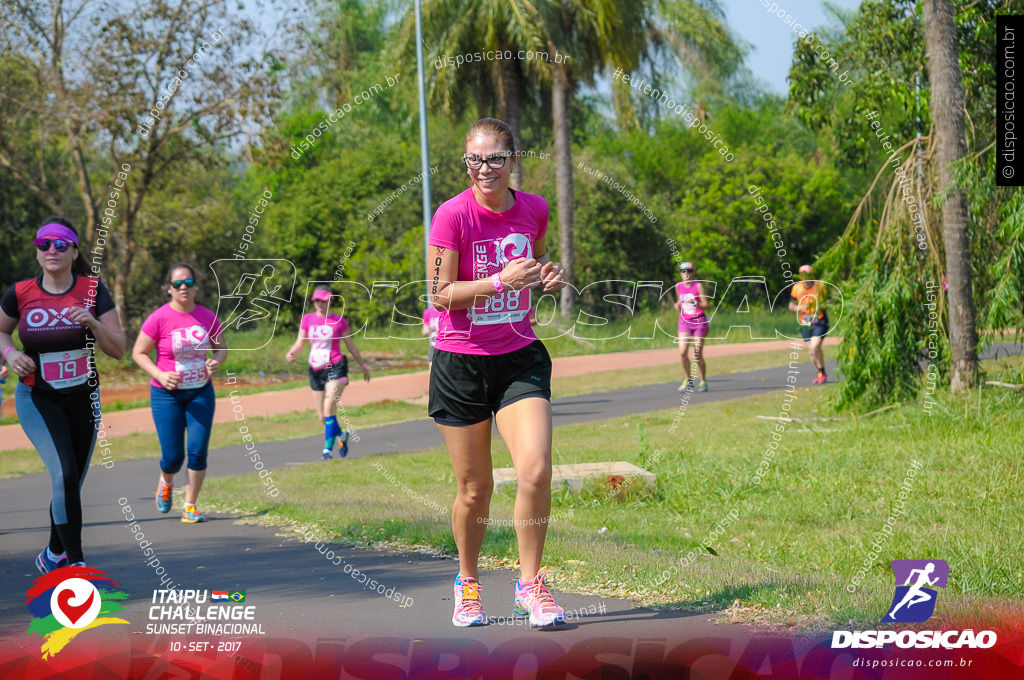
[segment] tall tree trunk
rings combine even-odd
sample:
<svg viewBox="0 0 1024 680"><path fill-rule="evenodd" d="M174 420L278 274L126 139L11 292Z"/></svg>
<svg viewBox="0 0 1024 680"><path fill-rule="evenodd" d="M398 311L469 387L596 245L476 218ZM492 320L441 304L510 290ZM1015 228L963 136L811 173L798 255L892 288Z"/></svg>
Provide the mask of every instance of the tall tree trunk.
<svg viewBox="0 0 1024 680"><path fill-rule="evenodd" d="M126 209L120 236L120 256L115 267L116 275L113 284L113 297L121 318L126 333L130 338L135 329L132 324L125 305L126 299L126 292L135 252L134 227L136 215L132 209Z"/></svg>
<svg viewBox="0 0 1024 680"><path fill-rule="evenodd" d="M967 154L964 114L964 96L959 65L954 10L951 0L924 0L925 36L931 85L930 109L936 132L936 159L939 167L940 191L945 191L952 182L952 164ZM972 296L970 242L966 201L962 192L958 190L949 194L942 211L949 308L949 329L952 358L950 389L954 391L969 389L976 383L978 363L976 350L977 337Z"/></svg>
<svg viewBox="0 0 1024 680"><path fill-rule="evenodd" d="M498 95L502 119L512 128L516 149L522 149L521 124L519 90L522 76L518 63L514 60L500 60L495 62L496 76L499 84ZM511 185L513 189L520 190L522 186L522 159L511 174Z"/></svg>
<svg viewBox="0 0 1024 680"><path fill-rule="evenodd" d="M556 153L556 190L559 230L560 260L565 269L565 281L574 283L574 243L573 220L574 216L573 193L573 176L569 106L572 95L572 89L569 77L564 67L556 65L553 69L552 103ZM574 296L571 288L567 287L562 290L560 302L560 311L563 318L568 319L572 312Z"/></svg>

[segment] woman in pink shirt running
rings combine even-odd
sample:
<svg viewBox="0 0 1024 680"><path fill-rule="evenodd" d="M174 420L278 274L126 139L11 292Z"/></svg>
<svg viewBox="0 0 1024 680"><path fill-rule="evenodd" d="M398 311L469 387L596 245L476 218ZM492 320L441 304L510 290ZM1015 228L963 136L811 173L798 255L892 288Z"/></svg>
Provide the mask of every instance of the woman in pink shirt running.
<svg viewBox="0 0 1024 680"><path fill-rule="evenodd" d="M542 197L509 189L510 176L520 159L510 127L500 120L489 118L477 120L467 131L464 158L472 186L438 207L430 229L430 295L435 308L449 312L441 316L430 381L429 410L447 444L457 481L457 492L452 515L453 532L459 553L460 570L455 580L453 624L460 627L487 624L478 583L478 559L485 533L492 490L491 431L493 420L509 450L519 483L514 513L522 576L515 585L513 611L528 616L532 626L543 627L565 622L563 610L550 595L541 561L551 503L551 456L550 357L530 325L530 288L554 291L564 287L562 265L547 260L545 238L550 210Z"/></svg>
<svg viewBox="0 0 1024 680"><path fill-rule="evenodd" d="M173 479L185 460L187 436L188 485L186 489L181 521L185 523L198 523L207 519L197 508L198 495L205 477L208 448L215 408L215 396L211 380L226 356L227 349L222 337L223 330L214 312L196 303L196 273L191 265L179 263L169 268L166 292L172 299L151 314L142 325L132 352L133 359L151 378L151 408L161 448L160 475L155 496L156 506L161 513L169 512L172 505ZM154 348L158 351L156 363L149 355ZM206 354L212 348L212 357Z"/></svg>
<svg viewBox="0 0 1024 680"><path fill-rule="evenodd" d="M340 314L330 313L331 291L327 285L318 285L310 297L314 305L314 311L306 314L301 319L297 339L286 354L286 360L292 364L305 343L309 342L309 383L313 392L317 416L324 427L324 445L321 455L323 460L331 460L336 440L339 447L339 457L344 458L348 455L350 434L338 421L337 414L343 392L349 381L347 357L341 352L340 345L342 341L359 364L365 382L370 380L370 372L351 336L348 323Z"/></svg>
<svg viewBox="0 0 1024 680"><path fill-rule="evenodd" d="M694 349L694 357L700 377L698 389L703 392L707 391L706 368L703 352L704 343L710 325L704 312L711 307L701 283L694 280L694 265L689 262L683 262L680 266L681 281L677 282L675 286L677 297L675 308L681 312L678 322L678 340L684 379L677 391L693 390L694 384L691 372L691 363L689 355L690 344Z"/></svg>

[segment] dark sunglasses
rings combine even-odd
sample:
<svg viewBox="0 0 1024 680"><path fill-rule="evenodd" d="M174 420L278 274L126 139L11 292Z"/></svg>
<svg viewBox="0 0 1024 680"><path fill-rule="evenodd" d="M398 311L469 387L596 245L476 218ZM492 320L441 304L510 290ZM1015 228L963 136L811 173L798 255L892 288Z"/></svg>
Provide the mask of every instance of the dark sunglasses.
<svg viewBox="0 0 1024 680"><path fill-rule="evenodd" d="M174 281L170 281L170 285L175 289L179 289L183 286L187 288L192 288L196 284L195 279L191 278L180 280Z"/></svg>
<svg viewBox="0 0 1024 680"><path fill-rule="evenodd" d="M507 152L503 154L494 155L484 159L474 156L463 155L463 159L466 165L469 169L476 170L480 169L485 162L490 169L500 169L504 167L506 160L512 156L514 152Z"/></svg>
<svg viewBox="0 0 1024 680"><path fill-rule="evenodd" d="M55 247L57 251L62 253L67 251L73 244L72 242L61 239L47 239L36 243L38 250L42 252L47 252L50 250L51 244Z"/></svg>
<svg viewBox="0 0 1024 680"><path fill-rule="evenodd" d="M692 273L694 270L690 268L685 268L687 269L682 269L679 271L687 273Z"/></svg>

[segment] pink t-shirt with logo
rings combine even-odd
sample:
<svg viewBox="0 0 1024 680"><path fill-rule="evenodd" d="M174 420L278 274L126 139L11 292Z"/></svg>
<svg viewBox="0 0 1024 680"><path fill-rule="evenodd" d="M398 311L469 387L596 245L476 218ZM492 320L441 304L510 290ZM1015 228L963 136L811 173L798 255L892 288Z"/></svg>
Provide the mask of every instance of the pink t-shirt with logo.
<svg viewBox="0 0 1024 680"><path fill-rule="evenodd" d="M469 188L441 205L435 214L431 226L429 244L457 250L459 254L458 280L471 281L489 277L499 272L513 259L534 257L533 243L546 234L549 216L548 204L542 197L524 192L515 192L515 204L504 213L496 213L480 205ZM436 349L462 354L499 355L518 350L537 339L529 321L530 293L528 289L517 291L507 288L470 309L451 310L441 316Z"/></svg>
<svg viewBox="0 0 1024 680"><path fill-rule="evenodd" d="M335 366L340 365L343 359L343 355L340 349L340 342L349 333L349 326L342 316L335 314L330 314L326 317L321 317L314 312L305 314L300 321L300 329L305 331L310 343L309 366L315 370L330 365Z"/></svg>
<svg viewBox="0 0 1024 680"><path fill-rule="evenodd" d="M205 365L207 350L211 348L209 336L220 336L223 331L221 325L214 312L198 304L190 313L175 311L168 302L152 313L141 326L141 331L156 341L157 356L156 365L160 370L179 373L178 389L193 389L205 386L210 378ZM162 385L154 379L150 384L163 389Z"/></svg>

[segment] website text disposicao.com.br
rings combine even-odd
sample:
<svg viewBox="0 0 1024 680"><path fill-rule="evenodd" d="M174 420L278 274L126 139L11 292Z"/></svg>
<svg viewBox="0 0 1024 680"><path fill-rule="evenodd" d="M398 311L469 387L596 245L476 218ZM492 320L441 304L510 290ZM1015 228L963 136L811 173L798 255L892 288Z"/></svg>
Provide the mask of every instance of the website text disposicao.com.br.
<svg viewBox="0 0 1024 680"><path fill-rule="evenodd" d="M449 56L443 53L436 58L433 63L436 71L446 67L460 68L462 65L477 62L487 62L500 60L539 61L558 64L571 62L571 56L562 54L556 50L554 56L545 51L521 50L514 52L510 50L488 50Z"/></svg>

